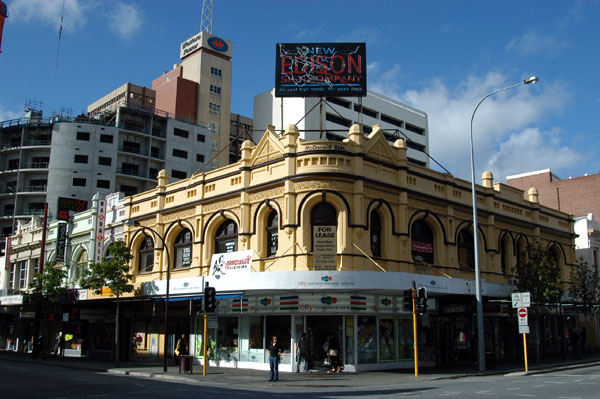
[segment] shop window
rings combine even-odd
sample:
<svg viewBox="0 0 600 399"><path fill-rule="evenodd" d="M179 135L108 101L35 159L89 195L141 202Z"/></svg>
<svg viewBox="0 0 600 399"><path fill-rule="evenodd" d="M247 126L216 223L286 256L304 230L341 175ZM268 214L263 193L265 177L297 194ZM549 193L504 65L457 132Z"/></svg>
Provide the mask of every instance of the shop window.
<svg viewBox="0 0 600 399"><path fill-rule="evenodd" d="M358 316L358 364L370 364L377 363L377 332L376 327L377 325L375 316Z"/></svg>
<svg viewBox="0 0 600 399"><path fill-rule="evenodd" d="M217 231L215 235L215 253L226 253L233 252L237 251L238 231L237 224L231 220L227 220L221 224Z"/></svg>
<svg viewBox="0 0 600 399"><path fill-rule="evenodd" d="M236 362L239 361L238 344L239 337L238 336L238 317L227 317L219 316L218 323L216 350L217 361L219 360Z"/></svg>
<svg viewBox="0 0 600 399"><path fill-rule="evenodd" d="M140 273L151 272L153 268L154 260L154 244L152 238L146 237L142 243L138 252L138 269Z"/></svg>
<svg viewBox="0 0 600 399"><path fill-rule="evenodd" d="M464 229L459 232L458 239L458 256L459 266L462 268L474 269L475 265L474 258L474 250L473 235L468 229Z"/></svg>
<svg viewBox="0 0 600 399"><path fill-rule="evenodd" d="M239 339L240 361L261 363L264 362L264 350L265 346L264 339L264 316L247 316L240 318L240 333L238 339Z"/></svg>
<svg viewBox="0 0 600 399"><path fill-rule="evenodd" d="M381 257L382 253L382 228L380 214L376 211L372 211L370 219L370 244L372 256L377 257Z"/></svg>
<svg viewBox="0 0 600 399"><path fill-rule="evenodd" d="M274 334L278 339L278 343L283 350L282 361L283 364L291 364L291 316L266 316L266 329L265 342L270 343ZM268 350L265 350L265 361L268 361Z"/></svg>
<svg viewBox="0 0 600 399"><path fill-rule="evenodd" d="M267 223L267 256L273 256L276 254L278 247L278 234L279 228L278 223L278 215L276 211L272 210L269 215Z"/></svg>
<svg viewBox="0 0 600 399"><path fill-rule="evenodd" d="M379 359L380 363L396 361L396 352L395 329L395 323L394 318L379 318Z"/></svg>
<svg viewBox="0 0 600 399"><path fill-rule="evenodd" d="M411 227L411 254L414 262L423 262L427 264L435 264L434 249L434 238L432 230L424 220L416 220Z"/></svg>
<svg viewBox="0 0 600 399"><path fill-rule="evenodd" d="M179 233L175 241L175 261L174 268L179 268L188 267L191 265L192 253L192 235L189 229L185 229Z"/></svg>

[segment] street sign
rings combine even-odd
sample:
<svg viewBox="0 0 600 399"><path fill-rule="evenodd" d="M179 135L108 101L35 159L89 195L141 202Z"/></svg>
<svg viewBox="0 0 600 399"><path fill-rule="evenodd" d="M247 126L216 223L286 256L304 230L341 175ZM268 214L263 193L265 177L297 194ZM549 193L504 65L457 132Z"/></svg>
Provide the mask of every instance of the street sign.
<svg viewBox="0 0 600 399"><path fill-rule="evenodd" d="M529 326L527 325L519 325L519 333L522 334L529 334Z"/></svg>
<svg viewBox="0 0 600 399"><path fill-rule="evenodd" d="M528 325L528 313L527 308L520 308L518 311L518 322L519 326L526 325Z"/></svg>
<svg viewBox="0 0 600 399"><path fill-rule="evenodd" d="M522 307L528 308L529 306L530 308L530 293L528 292L523 292L522 294L521 292L522 303Z"/></svg>
<svg viewBox="0 0 600 399"><path fill-rule="evenodd" d="M512 306L513 308L530 307L530 293L528 292L524 292L522 293L512 293L511 297L512 299Z"/></svg>

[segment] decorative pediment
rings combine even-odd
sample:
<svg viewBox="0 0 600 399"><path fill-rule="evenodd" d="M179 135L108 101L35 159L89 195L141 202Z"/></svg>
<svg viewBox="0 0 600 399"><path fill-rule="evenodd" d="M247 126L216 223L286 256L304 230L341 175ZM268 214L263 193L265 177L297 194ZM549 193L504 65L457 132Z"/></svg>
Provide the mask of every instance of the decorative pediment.
<svg viewBox="0 0 600 399"><path fill-rule="evenodd" d="M369 134L367 143L365 145L364 151L366 156L370 158L391 163L395 163L398 159L397 155L394 152L382 131L378 126L375 126L372 133Z"/></svg>
<svg viewBox="0 0 600 399"><path fill-rule="evenodd" d="M271 129L271 125L265 132L265 133L251 155L250 165L255 165L267 162L282 157L284 153L284 148L279 139Z"/></svg>

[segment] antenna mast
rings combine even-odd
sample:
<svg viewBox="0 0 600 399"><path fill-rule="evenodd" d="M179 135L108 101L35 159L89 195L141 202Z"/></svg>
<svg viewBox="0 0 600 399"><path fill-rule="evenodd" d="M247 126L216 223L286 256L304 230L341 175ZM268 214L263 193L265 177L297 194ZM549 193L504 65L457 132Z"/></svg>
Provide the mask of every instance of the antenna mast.
<svg viewBox="0 0 600 399"><path fill-rule="evenodd" d="M202 32L212 33L212 29L213 23L212 25L213 15L213 0L203 0L202 5L201 29Z"/></svg>

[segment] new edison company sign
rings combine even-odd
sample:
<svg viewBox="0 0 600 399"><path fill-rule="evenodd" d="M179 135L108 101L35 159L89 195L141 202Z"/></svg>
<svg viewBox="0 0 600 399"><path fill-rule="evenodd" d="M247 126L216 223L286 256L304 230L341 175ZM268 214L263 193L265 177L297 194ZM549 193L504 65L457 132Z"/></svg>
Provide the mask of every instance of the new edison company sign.
<svg viewBox="0 0 600 399"><path fill-rule="evenodd" d="M367 92L366 57L366 43L278 43L276 49L276 73L275 96L280 97L322 97L326 96L349 97L365 96Z"/></svg>

